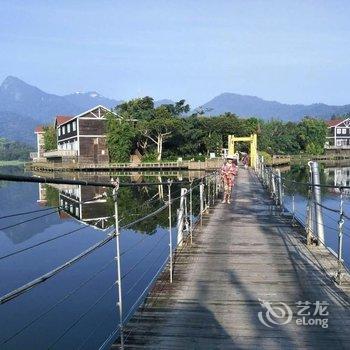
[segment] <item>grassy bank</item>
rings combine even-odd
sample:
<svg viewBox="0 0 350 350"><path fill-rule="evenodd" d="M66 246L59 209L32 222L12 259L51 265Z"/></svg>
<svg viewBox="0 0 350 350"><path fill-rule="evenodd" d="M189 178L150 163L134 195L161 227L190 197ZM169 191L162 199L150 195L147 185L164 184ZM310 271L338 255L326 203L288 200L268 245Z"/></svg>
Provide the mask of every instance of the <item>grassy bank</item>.
<svg viewBox="0 0 350 350"><path fill-rule="evenodd" d="M4 160L0 160L0 166L15 166L24 165L25 161L17 160L6 161Z"/></svg>

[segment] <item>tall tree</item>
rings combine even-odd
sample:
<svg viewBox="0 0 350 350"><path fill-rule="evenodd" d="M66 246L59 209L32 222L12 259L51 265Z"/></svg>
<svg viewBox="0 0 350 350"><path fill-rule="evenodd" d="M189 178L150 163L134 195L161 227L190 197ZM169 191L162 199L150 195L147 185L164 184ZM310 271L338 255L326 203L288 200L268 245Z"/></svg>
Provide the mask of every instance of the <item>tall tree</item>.
<svg viewBox="0 0 350 350"><path fill-rule="evenodd" d="M161 161L162 157L163 149L163 144L171 135L176 128L180 126L180 121L177 117L172 115L169 110L166 106L161 106L155 109L151 119L144 121L139 124L139 128L141 132L141 134L155 144L156 146L157 162Z"/></svg>
<svg viewBox="0 0 350 350"><path fill-rule="evenodd" d="M327 127L324 121L319 119L309 117L305 117L298 125L299 132L298 137L299 143L301 147L306 153L315 154L322 154L324 151L324 145L326 141Z"/></svg>
<svg viewBox="0 0 350 350"><path fill-rule="evenodd" d="M107 119L107 141L109 156L111 162L129 162L135 135L135 131L133 125L129 120L122 118L116 118L115 113L108 113L106 117Z"/></svg>
<svg viewBox="0 0 350 350"><path fill-rule="evenodd" d="M56 128L53 126L46 126L42 129L44 129L44 147L45 151L48 151L57 149L57 139Z"/></svg>

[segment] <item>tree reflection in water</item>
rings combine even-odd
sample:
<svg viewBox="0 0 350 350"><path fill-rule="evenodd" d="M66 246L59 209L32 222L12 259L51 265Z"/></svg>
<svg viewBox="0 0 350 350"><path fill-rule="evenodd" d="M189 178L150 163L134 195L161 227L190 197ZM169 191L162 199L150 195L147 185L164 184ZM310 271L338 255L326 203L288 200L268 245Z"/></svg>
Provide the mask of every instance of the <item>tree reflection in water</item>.
<svg viewBox="0 0 350 350"><path fill-rule="evenodd" d="M58 211L61 219L69 218L73 218L79 221L103 230L114 225L114 202L112 194L112 189L98 186L64 185L55 185L39 184L39 202L45 205L54 207L61 206L62 210ZM118 191L118 208L120 223L121 227L145 216L155 211L164 205L168 199L168 190L167 185L162 184L160 185L136 186L139 183L145 182L150 183L166 182L168 178L160 176L155 177L141 176L136 177L123 177L121 181L135 184L135 186L126 187L121 187ZM151 235L155 233L159 227L164 228L168 227L169 223L168 214L168 210L163 210L156 215L133 225L132 229L137 232ZM181 187L189 187L189 184L171 184L172 198L177 198L180 194ZM199 190L197 186L193 191L193 204L194 212L198 211L199 205ZM94 181L105 182L110 182L113 176L98 175L93 178ZM174 226L176 222L177 205L172 205L172 220ZM188 176L183 176L179 179L188 180ZM198 173L198 178L203 175L202 173Z"/></svg>

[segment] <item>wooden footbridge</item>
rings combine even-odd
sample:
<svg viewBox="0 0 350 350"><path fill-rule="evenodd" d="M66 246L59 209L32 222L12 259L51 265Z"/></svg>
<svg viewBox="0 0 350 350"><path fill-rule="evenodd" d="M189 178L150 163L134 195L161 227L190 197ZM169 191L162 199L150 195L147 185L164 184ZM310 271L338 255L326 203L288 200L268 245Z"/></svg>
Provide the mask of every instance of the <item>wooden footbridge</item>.
<svg viewBox="0 0 350 350"><path fill-rule="evenodd" d="M335 283L334 276L339 266L337 258L321 245L307 246L303 227L292 225L290 216L282 215L253 171L240 169L233 195L234 199L230 205L218 203L209 209L211 215L206 215L202 227L197 228L192 243L185 246L176 258L172 285L168 281L168 271L164 271L146 300L124 328L124 348L133 349L350 349L350 287L348 275L344 272L341 285ZM121 347L119 339L111 348Z"/></svg>

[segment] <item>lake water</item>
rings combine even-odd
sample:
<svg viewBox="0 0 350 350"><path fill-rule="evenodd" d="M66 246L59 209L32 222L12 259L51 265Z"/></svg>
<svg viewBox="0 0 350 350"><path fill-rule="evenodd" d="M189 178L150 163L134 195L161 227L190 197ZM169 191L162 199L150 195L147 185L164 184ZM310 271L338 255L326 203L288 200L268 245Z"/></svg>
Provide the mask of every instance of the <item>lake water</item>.
<svg viewBox="0 0 350 350"><path fill-rule="evenodd" d="M0 292L1 296L51 270L107 237L113 228L114 203L108 190L100 187L68 186L52 186L26 183L0 182L0 217L21 213L52 208L44 211L0 219ZM116 250L115 239L45 282L12 300L0 306L0 349L97 349L118 326L117 290L115 283L117 277L115 260ZM122 274L124 317L133 311L141 294L168 257L168 209L121 232ZM160 208L166 199L167 186L149 186L121 188L119 195L119 216L122 226ZM322 183L350 185L350 167L321 168ZM121 177L121 182L133 182L164 181L170 177L181 180L190 177L185 173L162 175L158 174L132 174ZM337 245L337 213L324 212L326 244L336 251ZM296 213L303 221L306 211L306 186L297 186L296 190ZM322 189L323 204L333 208L339 208L339 194L334 190ZM307 183L307 168L294 167L283 176ZM345 222L344 257L346 263L350 265L350 221ZM94 181L110 181L111 175L75 175ZM24 174L24 170L20 167L1 167L0 173ZM175 229L176 209L179 205L173 205L173 244L176 240ZM194 191L194 212L199 213L198 191ZM344 211L350 215L350 201L346 193ZM172 191L175 196L179 195L181 186L173 184ZM49 239L54 239L29 250L19 251ZM286 206L291 208L291 197L286 196ZM58 210L57 206L64 206L66 210ZM17 254L6 257L13 252Z"/></svg>
<svg viewBox="0 0 350 350"><path fill-rule="evenodd" d="M108 236L113 229L114 219L114 203L107 188L95 187L57 185L52 186L29 183L0 182L0 217L26 212L51 208L50 210L0 219L0 292L1 296L62 264ZM115 257L116 253L116 244L114 239L107 244L45 282L14 299L0 306L0 349L7 349L74 349L97 349L117 327L119 320L119 312L117 307L118 295L115 283L117 277ZM139 223L126 230L122 230L120 239L124 318L135 309L135 304L156 273L167 260L169 247L168 218L168 208L155 216ZM144 187L129 187L119 189L118 211L121 226L140 218L163 206L167 196L167 186L156 186ZM135 174L121 177L121 182L153 182L164 181L168 178L184 180L189 176L185 172L175 175L151 176ZM109 182L112 177L103 175L79 176L89 180ZM9 257L4 256L54 237L58 238L29 250L23 251ZM23 174L23 169L18 167L1 167L1 173ZM175 224L178 201L173 206L173 247L176 243ZM198 213L199 209L198 190L193 191L194 213ZM172 184L173 197L180 195L180 185ZM66 211L56 209L59 205L64 206Z"/></svg>

